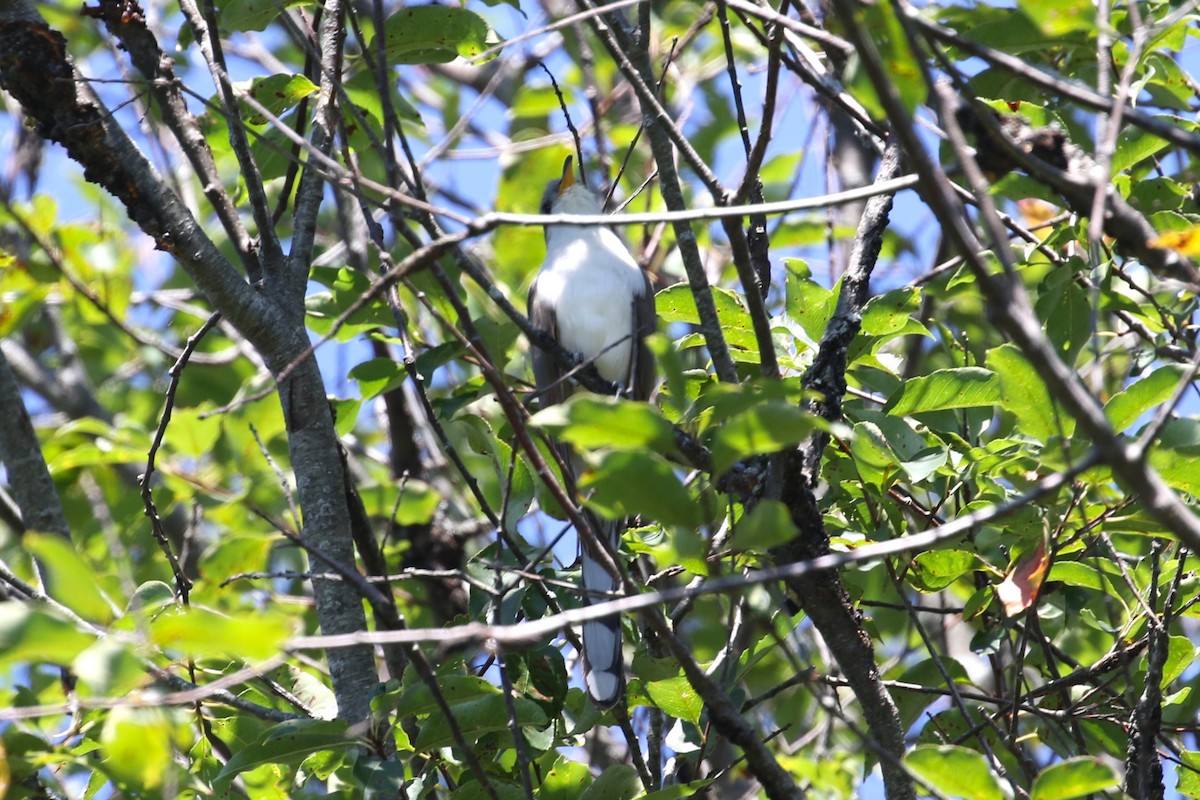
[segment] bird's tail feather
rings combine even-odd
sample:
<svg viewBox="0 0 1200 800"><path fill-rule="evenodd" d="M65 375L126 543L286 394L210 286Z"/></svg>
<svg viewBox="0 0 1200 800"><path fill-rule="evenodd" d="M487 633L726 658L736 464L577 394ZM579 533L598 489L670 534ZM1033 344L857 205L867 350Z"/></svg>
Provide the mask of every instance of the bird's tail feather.
<svg viewBox="0 0 1200 800"><path fill-rule="evenodd" d="M623 688L624 674L620 616L615 615L601 619L588 621L583 624L583 664L585 684L589 695L598 707L607 708L615 704ZM587 591L585 603L602 602L594 593L599 592L612 592L618 588L618 582L604 567L601 561L593 554L591 545L581 538L581 554L583 587ZM599 519L588 512L587 519L593 530L609 544L611 552L616 552L625 523Z"/></svg>
<svg viewBox="0 0 1200 800"><path fill-rule="evenodd" d="M594 704L603 709L613 707L624 689L624 665L623 661L621 621L617 614L603 619L586 621L582 627L583 650L581 655L586 689ZM596 593L609 593L618 589L618 581L603 567L603 560L595 555L586 537L580 534L579 538L584 604L603 601ZM619 547L620 537L627 526L627 521L611 521L601 519L587 509L582 509L585 520L594 532L608 543L610 552L616 553ZM560 443L555 445L566 468L564 472L568 490L573 497L578 495L575 479L583 470L583 463L570 447Z"/></svg>

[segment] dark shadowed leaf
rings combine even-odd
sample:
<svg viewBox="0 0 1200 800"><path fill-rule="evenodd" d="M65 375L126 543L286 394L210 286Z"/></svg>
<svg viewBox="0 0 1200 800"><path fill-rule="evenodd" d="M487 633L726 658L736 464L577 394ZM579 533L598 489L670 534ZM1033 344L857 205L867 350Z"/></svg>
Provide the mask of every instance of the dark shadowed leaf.
<svg viewBox="0 0 1200 800"><path fill-rule="evenodd" d="M713 469L716 474L722 473L738 461L751 455L772 453L800 443L811 433L815 425L815 417L794 404L780 401L774 401L759 404L732 418L717 428L712 440Z"/></svg>
<svg viewBox="0 0 1200 800"><path fill-rule="evenodd" d="M580 486L591 493L587 498L587 503L611 519L642 515L668 525L682 525L691 528L699 522L699 508L671 465L660 456L647 452L613 451L589 459L590 468L580 477Z"/></svg>

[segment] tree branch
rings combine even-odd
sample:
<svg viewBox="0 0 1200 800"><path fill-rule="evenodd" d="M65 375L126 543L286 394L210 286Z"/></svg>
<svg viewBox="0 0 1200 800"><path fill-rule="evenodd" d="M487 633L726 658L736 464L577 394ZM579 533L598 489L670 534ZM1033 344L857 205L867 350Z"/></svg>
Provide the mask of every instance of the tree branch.
<svg viewBox="0 0 1200 800"><path fill-rule="evenodd" d="M0 351L0 407L7 410L0 414L0 461L4 464L13 497L21 513L21 521L25 530L54 533L70 539L70 532L57 490L43 457L40 445L21 395L21 389L1 348Z"/></svg>
<svg viewBox="0 0 1200 800"><path fill-rule="evenodd" d="M904 736L896 706L880 679L873 645L862 625L861 616L846 593L837 574L830 572L789 580L788 585L828 645L855 692L873 737L891 757L880 759L888 795L893 800L916 797L912 779L899 763L905 751ZM849 347L860 329L861 313L869 297L869 280L879 255L892 204L891 195L874 196L865 207L835 310L822 338L818 353L803 379L804 388L815 392L820 399L809 401L809 410L832 422L841 421ZM829 439L827 434L819 433L783 458L780 498L788 507L800 534L772 552L776 561L793 562L818 557L828 552L828 536L814 491L819 479L821 459ZM900 150L893 144L887 148L876 180L888 181L901 171Z"/></svg>

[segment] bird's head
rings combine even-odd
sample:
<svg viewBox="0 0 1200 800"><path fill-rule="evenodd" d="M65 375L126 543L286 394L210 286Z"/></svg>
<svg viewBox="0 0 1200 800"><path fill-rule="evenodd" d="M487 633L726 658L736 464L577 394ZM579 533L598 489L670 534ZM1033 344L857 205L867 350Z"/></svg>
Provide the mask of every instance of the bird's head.
<svg viewBox="0 0 1200 800"><path fill-rule="evenodd" d="M599 214L604 211L600 199L584 186L576 181L573 166L573 156L568 156L565 161L561 178L548 183L539 210L544 214Z"/></svg>

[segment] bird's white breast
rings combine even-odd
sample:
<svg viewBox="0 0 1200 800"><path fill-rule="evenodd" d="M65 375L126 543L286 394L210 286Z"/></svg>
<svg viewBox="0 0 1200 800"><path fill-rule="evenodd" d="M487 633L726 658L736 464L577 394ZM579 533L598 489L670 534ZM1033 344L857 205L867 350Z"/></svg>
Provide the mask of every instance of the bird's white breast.
<svg viewBox="0 0 1200 800"><path fill-rule="evenodd" d="M538 278L537 291L539 298L555 307L559 342L566 348L594 361L600 375L608 381L628 386L630 379L631 344L634 299L644 291L644 280L641 272L618 237L610 230L596 227L552 226L547 235L547 259Z"/></svg>

